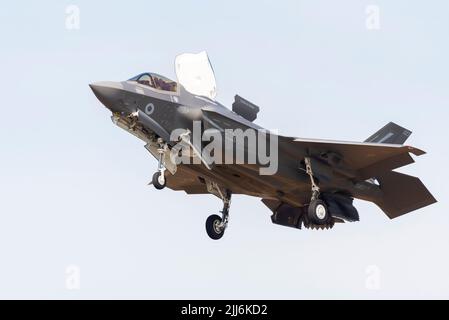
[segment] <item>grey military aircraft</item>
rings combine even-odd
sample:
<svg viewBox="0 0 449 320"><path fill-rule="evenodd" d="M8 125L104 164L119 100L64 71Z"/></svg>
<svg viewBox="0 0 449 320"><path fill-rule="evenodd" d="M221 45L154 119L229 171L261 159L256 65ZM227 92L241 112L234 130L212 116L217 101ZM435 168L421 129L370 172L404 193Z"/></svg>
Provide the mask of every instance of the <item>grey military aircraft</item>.
<svg viewBox="0 0 449 320"><path fill-rule="evenodd" d="M178 56L174 63L178 82L148 71L123 82L97 82L89 85L104 106L112 112L112 119L115 124L144 141L146 149L159 161L151 182L157 190L166 186L174 190L183 190L188 194L213 194L223 201L222 215L211 215L206 221L206 232L214 240L220 239L228 225L231 194L241 194L258 197L272 212L271 221L276 224L301 229L330 229L337 223L359 221L359 214L353 203L354 198L373 202L391 219L434 203L435 199L418 178L394 171L398 168L415 162L411 155L420 156L426 152L414 147L403 145L412 132L391 122L362 142L349 142L288 137L269 133L270 139L276 140L277 168L273 174L260 174L260 168L265 165L258 160L254 163L237 162L213 163L201 150L205 142L194 143L193 134L196 125L202 133L211 129L224 136L227 129L253 130L257 133L267 131L254 123L260 108L237 94L231 110L215 100L216 88L214 74L206 53L186 54ZM185 157L198 160L190 163L176 163L171 155L180 142L191 152L180 151ZM232 137L231 150L243 149L246 158L250 155L250 145L237 146ZM181 133L174 136L170 133L176 130Z"/></svg>

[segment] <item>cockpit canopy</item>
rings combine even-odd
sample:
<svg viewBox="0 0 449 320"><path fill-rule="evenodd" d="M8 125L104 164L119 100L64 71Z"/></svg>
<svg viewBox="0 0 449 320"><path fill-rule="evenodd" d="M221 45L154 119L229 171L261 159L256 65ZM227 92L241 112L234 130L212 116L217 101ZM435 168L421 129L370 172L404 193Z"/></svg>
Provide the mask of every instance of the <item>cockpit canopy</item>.
<svg viewBox="0 0 449 320"><path fill-rule="evenodd" d="M177 86L178 86L177 82L171 80L163 76L159 75L155 73L142 73L128 80L129 81L134 81L143 85L145 85L155 89L164 91L173 92L177 92Z"/></svg>

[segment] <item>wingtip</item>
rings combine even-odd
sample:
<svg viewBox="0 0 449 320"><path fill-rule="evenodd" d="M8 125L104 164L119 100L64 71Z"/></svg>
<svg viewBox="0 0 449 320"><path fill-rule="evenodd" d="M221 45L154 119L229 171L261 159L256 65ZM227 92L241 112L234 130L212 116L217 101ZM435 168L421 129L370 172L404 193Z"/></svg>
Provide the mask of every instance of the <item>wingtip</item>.
<svg viewBox="0 0 449 320"><path fill-rule="evenodd" d="M408 150L410 152L417 156L420 156L425 154L427 153L423 150L410 146L405 146Z"/></svg>

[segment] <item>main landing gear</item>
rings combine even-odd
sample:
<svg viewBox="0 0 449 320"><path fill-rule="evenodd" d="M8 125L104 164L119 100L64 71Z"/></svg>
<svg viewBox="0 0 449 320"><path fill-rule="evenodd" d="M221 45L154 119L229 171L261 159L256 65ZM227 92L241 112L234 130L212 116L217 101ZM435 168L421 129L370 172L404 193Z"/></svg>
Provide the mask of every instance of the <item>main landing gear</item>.
<svg viewBox="0 0 449 320"><path fill-rule="evenodd" d="M166 184L165 170L166 170L164 166L163 161L165 154L165 153L168 149L167 144L163 142L164 141L160 138L159 137L157 141L159 146L158 151L159 155L158 164L158 171L154 173L153 177L152 178L152 182L151 182L156 189L160 190L165 188Z"/></svg>
<svg viewBox="0 0 449 320"><path fill-rule="evenodd" d="M210 238L214 240L218 240L222 238L227 227L229 218L229 212L231 197L232 193L228 190L225 190L224 193L218 188L218 192L223 200L223 209L221 212L222 216L217 215L215 214L208 217L205 224L207 233Z"/></svg>
<svg viewBox="0 0 449 320"><path fill-rule="evenodd" d="M306 157L305 159L306 173L309 175L311 183L312 195L311 200L308 206L307 213L309 220L313 223L319 225L323 225L328 224L332 222L332 217L330 216L328 208L326 204L323 200L319 199L320 190L314 179L312 167L310 158Z"/></svg>

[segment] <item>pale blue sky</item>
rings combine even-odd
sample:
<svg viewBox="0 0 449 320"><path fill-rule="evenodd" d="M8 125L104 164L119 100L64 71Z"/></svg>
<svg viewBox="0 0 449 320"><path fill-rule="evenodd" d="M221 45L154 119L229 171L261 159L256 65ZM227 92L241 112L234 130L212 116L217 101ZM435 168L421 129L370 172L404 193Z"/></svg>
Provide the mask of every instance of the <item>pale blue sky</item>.
<svg viewBox="0 0 449 320"><path fill-rule="evenodd" d="M0 213L0 298L430 298L449 298L449 232L447 127L449 112L449 5L448 1L315 0L309 1L131 1L116 3L109 1L17 1L4 3L0 12L2 117L0 129L0 193L3 201ZM221 242L209 241L203 227L206 217L222 208L219 200L211 195L191 196L169 190L157 191L147 185L157 165L140 141L111 124L108 113L89 90L88 83L103 80L120 81L147 70L174 77L173 59L178 53L208 51L217 77L218 100L229 106L237 93L262 107L257 123L286 135L360 141L391 120L415 131L408 143L428 151L416 163L400 171L420 177L440 202L391 222L374 204L356 201L362 222L336 226L331 232L300 231L271 224L269 210L256 198L236 196L232 202L230 226ZM81 290L70 291L65 288L65 268L73 264L81 269ZM381 30L367 31L365 8L370 4L379 5ZM70 3L80 6L80 30L65 29L66 8ZM381 272L379 291L366 289L366 268L374 264Z"/></svg>

